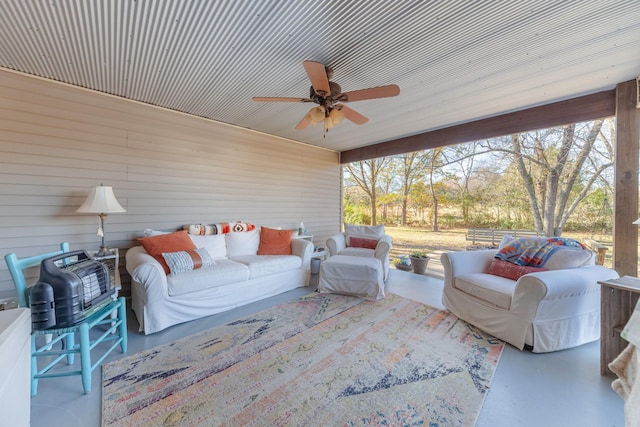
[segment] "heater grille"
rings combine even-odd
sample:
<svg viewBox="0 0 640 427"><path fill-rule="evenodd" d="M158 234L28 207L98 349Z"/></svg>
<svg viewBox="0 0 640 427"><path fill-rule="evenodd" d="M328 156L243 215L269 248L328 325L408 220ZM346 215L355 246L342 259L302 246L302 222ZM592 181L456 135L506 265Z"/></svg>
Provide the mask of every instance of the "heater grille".
<svg viewBox="0 0 640 427"><path fill-rule="evenodd" d="M82 293L81 298L85 311L91 308L94 303L99 300L101 295L108 293L111 284L108 268L100 262L91 260L81 260L79 261L63 265L61 269L74 274L79 278L82 284L80 288Z"/></svg>

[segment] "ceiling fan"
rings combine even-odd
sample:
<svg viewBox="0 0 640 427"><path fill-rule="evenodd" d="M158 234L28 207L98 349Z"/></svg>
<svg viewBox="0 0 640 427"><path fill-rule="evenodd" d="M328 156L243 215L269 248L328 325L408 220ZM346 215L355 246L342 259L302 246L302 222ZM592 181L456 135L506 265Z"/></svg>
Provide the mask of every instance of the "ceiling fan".
<svg viewBox="0 0 640 427"><path fill-rule="evenodd" d="M313 102L319 105L310 110L296 126L297 130L305 129L310 124L315 125L322 122L325 132L339 124L345 118L358 125L366 123L368 118L348 107L343 103L396 96L401 92L398 85L389 85L358 90L343 93L340 85L332 81L333 70L321 63L313 61L304 61L303 65L312 84L309 98L265 97L253 97L253 101L266 102Z"/></svg>

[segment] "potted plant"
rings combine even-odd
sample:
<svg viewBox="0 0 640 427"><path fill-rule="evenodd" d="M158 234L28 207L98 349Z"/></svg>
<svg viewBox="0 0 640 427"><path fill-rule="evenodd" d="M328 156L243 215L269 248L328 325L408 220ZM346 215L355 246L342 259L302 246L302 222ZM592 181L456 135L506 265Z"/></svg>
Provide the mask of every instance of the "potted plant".
<svg viewBox="0 0 640 427"><path fill-rule="evenodd" d="M409 257L405 255L399 258L394 259L393 262L395 268L404 271L411 271L412 268L410 264Z"/></svg>
<svg viewBox="0 0 640 427"><path fill-rule="evenodd" d="M425 274L427 267L429 259L425 252L419 251L415 251L410 255L410 259L411 263L414 273L419 274Z"/></svg>

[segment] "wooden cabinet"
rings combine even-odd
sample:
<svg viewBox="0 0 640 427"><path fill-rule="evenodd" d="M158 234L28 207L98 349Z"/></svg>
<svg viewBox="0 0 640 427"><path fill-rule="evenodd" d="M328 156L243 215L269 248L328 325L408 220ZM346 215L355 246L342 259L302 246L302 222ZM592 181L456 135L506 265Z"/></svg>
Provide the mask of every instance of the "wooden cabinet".
<svg viewBox="0 0 640 427"><path fill-rule="evenodd" d="M640 279L629 276L625 276L620 278L599 282L602 287L601 300L601 348L600 367L601 375L614 375L608 367L608 364L616 358L628 344L620 335L621 332L631 316L640 296Z"/></svg>

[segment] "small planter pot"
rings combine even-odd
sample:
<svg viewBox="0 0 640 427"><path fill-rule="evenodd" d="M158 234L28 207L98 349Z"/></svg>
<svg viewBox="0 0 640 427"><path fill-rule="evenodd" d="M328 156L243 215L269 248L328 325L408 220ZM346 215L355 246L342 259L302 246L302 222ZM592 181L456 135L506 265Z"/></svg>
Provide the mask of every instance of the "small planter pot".
<svg viewBox="0 0 640 427"><path fill-rule="evenodd" d="M412 270L412 266L408 265L398 264L394 264L395 268L404 271L410 271Z"/></svg>
<svg viewBox="0 0 640 427"><path fill-rule="evenodd" d="M429 259L429 257L418 257L410 256L410 259L414 274L415 273L424 275L426 272L427 267Z"/></svg>

